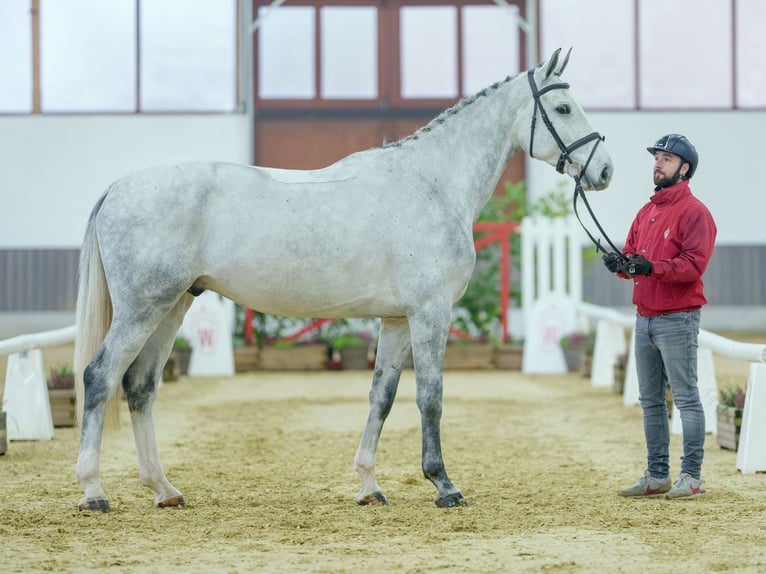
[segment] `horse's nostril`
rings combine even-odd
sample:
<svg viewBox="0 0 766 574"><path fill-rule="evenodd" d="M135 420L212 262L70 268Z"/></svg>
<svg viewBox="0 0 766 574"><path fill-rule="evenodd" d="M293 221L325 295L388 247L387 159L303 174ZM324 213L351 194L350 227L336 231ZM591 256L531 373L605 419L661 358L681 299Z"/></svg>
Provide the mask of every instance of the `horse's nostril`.
<svg viewBox="0 0 766 574"><path fill-rule="evenodd" d="M610 179L611 171L610 173L610 169L608 166L604 167L601 173L601 181L604 182L608 181Z"/></svg>

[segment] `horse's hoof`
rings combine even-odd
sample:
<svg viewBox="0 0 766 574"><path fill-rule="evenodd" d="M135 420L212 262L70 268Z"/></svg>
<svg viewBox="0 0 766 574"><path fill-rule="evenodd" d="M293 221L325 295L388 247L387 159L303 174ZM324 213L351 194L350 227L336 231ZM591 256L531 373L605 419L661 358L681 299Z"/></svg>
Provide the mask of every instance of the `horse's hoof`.
<svg viewBox="0 0 766 574"><path fill-rule="evenodd" d="M157 502L156 506L160 508L185 507L185 499L183 495L176 495L178 496L173 496L162 501Z"/></svg>
<svg viewBox="0 0 766 574"><path fill-rule="evenodd" d="M84 499L79 502L78 509L81 511L99 511L103 513L110 513L111 511L110 504L106 498L91 498L89 499Z"/></svg>
<svg viewBox="0 0 766 574"><path fill-rule="evenodd" d="M468 501L464 498L460 492L457 492L441 498L436 497L435 501L436 505L441 508L447 508L464 507L468 506Z"/></svg>
<svg viewBox="0 0 766 574"><path fill-rule="evenodd" d="M383 506L387 506L391 505L383 493L379 491L372 493L367 495L360 499L357 499L356 501L358 505Z"/></svg>

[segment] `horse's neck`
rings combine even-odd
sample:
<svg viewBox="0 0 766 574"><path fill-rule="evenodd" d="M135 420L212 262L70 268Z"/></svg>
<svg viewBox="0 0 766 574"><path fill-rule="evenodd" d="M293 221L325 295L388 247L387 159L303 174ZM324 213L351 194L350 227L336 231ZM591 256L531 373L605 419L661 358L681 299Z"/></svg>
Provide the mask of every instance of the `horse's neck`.
<svg viewBox="0 0 766 574"><path fill-rule="evenodd" d="M450 112L445 112L417 134L417 141L410 142L413 146L413 151L423 163L426 170L432 170L434 179L440 183L440 190L465 213L470 213L472 222L476 219L491 195L510 157L520 146L513 136L513 125L516 118L516 101L522 100L518 81L507 81L495 88L487 88L486 95L477 95L472 102L457 106Z"/></svg>

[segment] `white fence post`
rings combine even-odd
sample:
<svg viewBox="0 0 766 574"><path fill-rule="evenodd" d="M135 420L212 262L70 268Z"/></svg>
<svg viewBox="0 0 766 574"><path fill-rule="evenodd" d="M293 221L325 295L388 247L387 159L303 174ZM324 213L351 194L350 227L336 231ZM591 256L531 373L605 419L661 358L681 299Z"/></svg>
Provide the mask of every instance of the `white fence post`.
<svg viewBox="0 0 766 574"><path fill-rule="evenodd" d="M11 354L8 359L2 405L2 409L6 414L7 440L51 440L54 436L54 430L48 392L41 351L37 349Z"/></svg>
<svg viewBox="0 0 766 574"><path fill-rule="evenodd" d="M766 416L763 415L766 411L766 364L751 363L747 388L745 398L743 417L737 454L736 468L744 474L750 474L766 471Z"/></svg>
<svg viewBox="0 0 766 574"><path fill-rule="evenodd" d="M718 393L713 356L712 351L708 348L699 346L698 351L697 367L698 385L700 397L704 411L706 424L704 429L708 433L717 434L717 415ZM674 402L672 410L672 423L671 427L673 434L682 434L682 423L679 411Z"/></svg>
<svg viewBox="0 0 766 574"><path fill-rule="evenodd" d="M551 218L531 216L522 219L521 226L522 307L524 311L525 335L522 369L524 373L544 373L551 374L568 372L559 339L578 328L576 306L582 295L582 255L576 220L573 216L566 218Z"/></svg>

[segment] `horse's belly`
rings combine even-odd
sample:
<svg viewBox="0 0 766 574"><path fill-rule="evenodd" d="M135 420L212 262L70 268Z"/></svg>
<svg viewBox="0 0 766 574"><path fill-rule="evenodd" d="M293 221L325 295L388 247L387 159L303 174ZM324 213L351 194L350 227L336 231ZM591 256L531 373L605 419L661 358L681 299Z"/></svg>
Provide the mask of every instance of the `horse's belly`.
<svg viewBox="0 0 766 574"><path fill-rule="evenodd" d="M324 317L328 318L380 316L401 316L405 315L401 297L396 296L393 288L385 282L374 280L369 274L365 277L358 274L343 273L339 271L335 274L298 272L284 273L279 271L256 270L251 274L240 269L240 275L219 280L211 278L206 282L206 286L246 307L270 314L297 317Z"/></svg>

